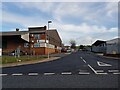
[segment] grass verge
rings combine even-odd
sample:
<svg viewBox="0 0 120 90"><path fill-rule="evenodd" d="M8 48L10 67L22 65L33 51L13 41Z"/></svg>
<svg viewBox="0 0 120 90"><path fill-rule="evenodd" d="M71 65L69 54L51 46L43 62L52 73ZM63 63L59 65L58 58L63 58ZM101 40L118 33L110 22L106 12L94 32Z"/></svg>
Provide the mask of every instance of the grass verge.
<svg viewBox="0 0 120 90"><path fill-rule="evenodd" d="M10 56L2 56L0 60L0 63L3 64L14 63L18 62L31 61L38 60L42 60L48 57L44 56L22 56L18 57Z"/></svg>

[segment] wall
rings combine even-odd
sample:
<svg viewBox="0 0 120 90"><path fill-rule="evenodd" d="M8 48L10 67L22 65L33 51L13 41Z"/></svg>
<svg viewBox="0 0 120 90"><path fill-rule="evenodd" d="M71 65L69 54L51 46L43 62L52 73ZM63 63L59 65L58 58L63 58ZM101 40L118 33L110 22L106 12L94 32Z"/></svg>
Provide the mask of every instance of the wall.
<svg viewBox="0 0 120 90"><path fill-rule="evenodd" d="M55 49L48 48L50 49L46 48L45 49L45 54L48 54L48 50L49 50L49 54L54 53L55 53Z"/></svg>
<svg viewBox="0 0 120 90"><path fill-rule="evenodd" d="M119 52L120 48L120 45L116 44L107 44L107 54L120 54L120 50Z"/></svg>

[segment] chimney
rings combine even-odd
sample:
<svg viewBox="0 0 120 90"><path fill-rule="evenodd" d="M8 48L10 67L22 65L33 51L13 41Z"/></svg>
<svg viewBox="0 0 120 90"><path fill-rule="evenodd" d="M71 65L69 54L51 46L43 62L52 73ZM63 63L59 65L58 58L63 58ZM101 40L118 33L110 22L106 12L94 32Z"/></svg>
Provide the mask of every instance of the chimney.
<svg viewBox="0 0 120 90"><path fill-rule="evenodd" d="M16 28L16 31L19 31L19 28Z"/></svg>

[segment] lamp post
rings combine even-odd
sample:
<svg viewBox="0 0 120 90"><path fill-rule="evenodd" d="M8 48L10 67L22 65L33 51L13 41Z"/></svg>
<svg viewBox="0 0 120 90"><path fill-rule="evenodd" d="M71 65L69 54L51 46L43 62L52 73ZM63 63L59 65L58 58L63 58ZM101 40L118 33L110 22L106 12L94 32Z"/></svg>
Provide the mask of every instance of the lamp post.
<svg viewBox="0 0 120 90"><path fill-rule="evenodd" d="M48 60L49 58L49 30L48 32ZM49 29L49 23L52 23L52 21L48 21L48 31Z"/></svg>

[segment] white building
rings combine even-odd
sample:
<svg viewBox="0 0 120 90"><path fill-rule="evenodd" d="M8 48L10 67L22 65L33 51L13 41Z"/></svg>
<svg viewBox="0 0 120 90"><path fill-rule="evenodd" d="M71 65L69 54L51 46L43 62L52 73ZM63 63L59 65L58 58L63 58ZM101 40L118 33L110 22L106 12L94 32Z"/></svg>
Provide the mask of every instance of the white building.
<svg viewBox="0 0 120 90"><path fill-rule="evenodd" d="M96 42L92 44L91 52L92 50L92 52L101 53L106 53L106 41L97 40Z"/></svg>
<svg viewBox="0 0 120 90"><path fill-rule="evenodd" d="M120 38L115 38L117 39L114 39L106 41L107 47L106 54L120 54Z"/></svg>

